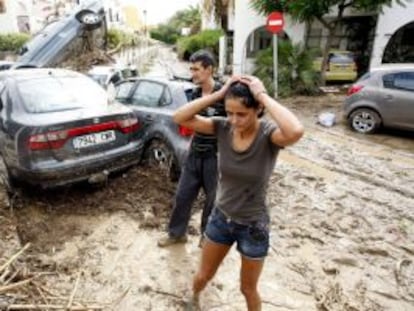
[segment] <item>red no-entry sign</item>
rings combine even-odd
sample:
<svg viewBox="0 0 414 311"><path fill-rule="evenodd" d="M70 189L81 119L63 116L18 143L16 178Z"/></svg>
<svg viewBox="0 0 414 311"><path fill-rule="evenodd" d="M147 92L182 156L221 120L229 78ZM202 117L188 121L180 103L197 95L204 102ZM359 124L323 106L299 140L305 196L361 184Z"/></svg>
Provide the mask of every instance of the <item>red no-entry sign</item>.
<svg viewBox="0 0 414 311"><path fill-rule="evenodd" d="M282 13L280 12L275 11L270 14L269 15L267 19L266 25L266 29L270 32L274 34L276 34L282 31L284 26L284 18Z"/></svg>

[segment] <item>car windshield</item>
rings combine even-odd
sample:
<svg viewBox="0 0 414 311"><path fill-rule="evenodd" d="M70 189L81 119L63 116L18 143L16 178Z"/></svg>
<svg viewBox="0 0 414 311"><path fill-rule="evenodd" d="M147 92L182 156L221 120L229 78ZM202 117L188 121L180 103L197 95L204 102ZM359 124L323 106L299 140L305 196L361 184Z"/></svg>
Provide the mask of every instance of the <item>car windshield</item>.
<svg viewBox="0 0 414 311"><path fill-rule="evenodd" d="M32 113L39 113L52 112L92 107L99 105L103 105L107 103L107 95L104 90L89 79L71 76L51 76L28 80L18 81L18 88L23 100L24 105L27 110Z"/></svg>
<svg viewBox="0 0 414 311"><path fill-rule="evenodd" d="M345 64L353 63L353 59L352 56L345 54L334 54L330 60L330 61L334 63Z"/></svg>

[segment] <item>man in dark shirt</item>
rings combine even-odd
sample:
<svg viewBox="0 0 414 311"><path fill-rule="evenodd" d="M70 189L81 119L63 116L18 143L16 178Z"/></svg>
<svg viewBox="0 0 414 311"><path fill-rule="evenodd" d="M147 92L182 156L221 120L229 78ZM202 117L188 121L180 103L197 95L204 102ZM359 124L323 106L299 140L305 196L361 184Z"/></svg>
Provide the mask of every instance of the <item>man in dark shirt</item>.
<svg viewBox="0 0 414 311"><path fill-rule="evenodd" d="M216 194L217 180L217 142L215 136L195 133L191 143L188 157L181 173L174 201L173 208L168 227L168 235L161 238L158 242L158 246L163 247L178 243L185 243L187 240L186 232L191 215L191 209L194 202L198 195L200 188L203 188L205 195L205 200L202 214L201 225L201 234L203 234L209 216L214 204ZM213 80L213 73L215 64L213 56L209 51L201 50L194 53L190 58L191 65L190 69L192 76L193 83L198 86L193 92L192 99L194 99L210 94L221 88L221 84ZM204 110L199 114L205 116L225 116L224 102L219 102Z"/></svg>

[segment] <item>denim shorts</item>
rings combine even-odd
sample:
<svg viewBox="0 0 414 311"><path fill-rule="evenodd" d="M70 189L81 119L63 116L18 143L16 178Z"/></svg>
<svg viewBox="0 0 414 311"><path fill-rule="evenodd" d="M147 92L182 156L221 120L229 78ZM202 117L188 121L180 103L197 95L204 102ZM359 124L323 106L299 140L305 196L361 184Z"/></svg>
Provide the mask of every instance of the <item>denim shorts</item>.
<svg viewBox="0 0 414 311"><path fill-rule="evenodd" d="M211 214L204 234L207 239L213 242L231 246L235 241L237 244L237 249L245 258L256 260L261 260L265 258L268 252L269 246L269 226L268 221L262 221L249 224L243 224L237 223L228 218L219 210L216 207Z"/></svg>

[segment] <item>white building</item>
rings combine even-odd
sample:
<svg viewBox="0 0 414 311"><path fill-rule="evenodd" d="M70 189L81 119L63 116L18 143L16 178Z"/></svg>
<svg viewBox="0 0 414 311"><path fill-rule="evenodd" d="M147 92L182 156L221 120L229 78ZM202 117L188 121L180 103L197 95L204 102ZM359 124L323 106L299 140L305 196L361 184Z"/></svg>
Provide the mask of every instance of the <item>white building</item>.
<svg viewBox="0 0 414 311"><path fill-rule="evenodd" d="M390 8L385 7L382 13L364 13L347 10L346 15L346 25L336 32L332 48L348 49L361 55L365 54L368 59L370 66L375 66L385 62L409 61L414 63L414 4L412 0L407 0L404 8L395 3ZM221 41L219 66L221 71L225 70L226 66L230 66L234 74L245 73L251 73L254 66L254 53L270 45L272 35L265 30L266 17L260 15L252 9L248 0L233 0L228 2L227 12L223 12L221 23L227 35ZM305 43L310 47L322 46L326 37L326 31L318 22L309 26L302 23L295 23L289 16L285 16L284 36L288 37L293 43ZM202 16L203 20L202 24L204 28L213 28L212 17L203 12Z"/></svg>
<svg viewBox="0 0 414 311"><path fill-rule="evenodd" d="M18 32L35 33L52 20L71 12L76 6L89 0L0 0L3 4L5 11L0 13L0 33L14 33ZM102 0L105 9L108 28L116 28L125 29L125 17L120 0Z"/></svg>
<svg viewBox="0 0 414 311"><path fill-rule="evenodd" d="M30 0L2 0L2 4L4 9L3 12L0 12L0 33L13 33L20 32L29 33L31 30L31 23L32 1Z"/></svg>

